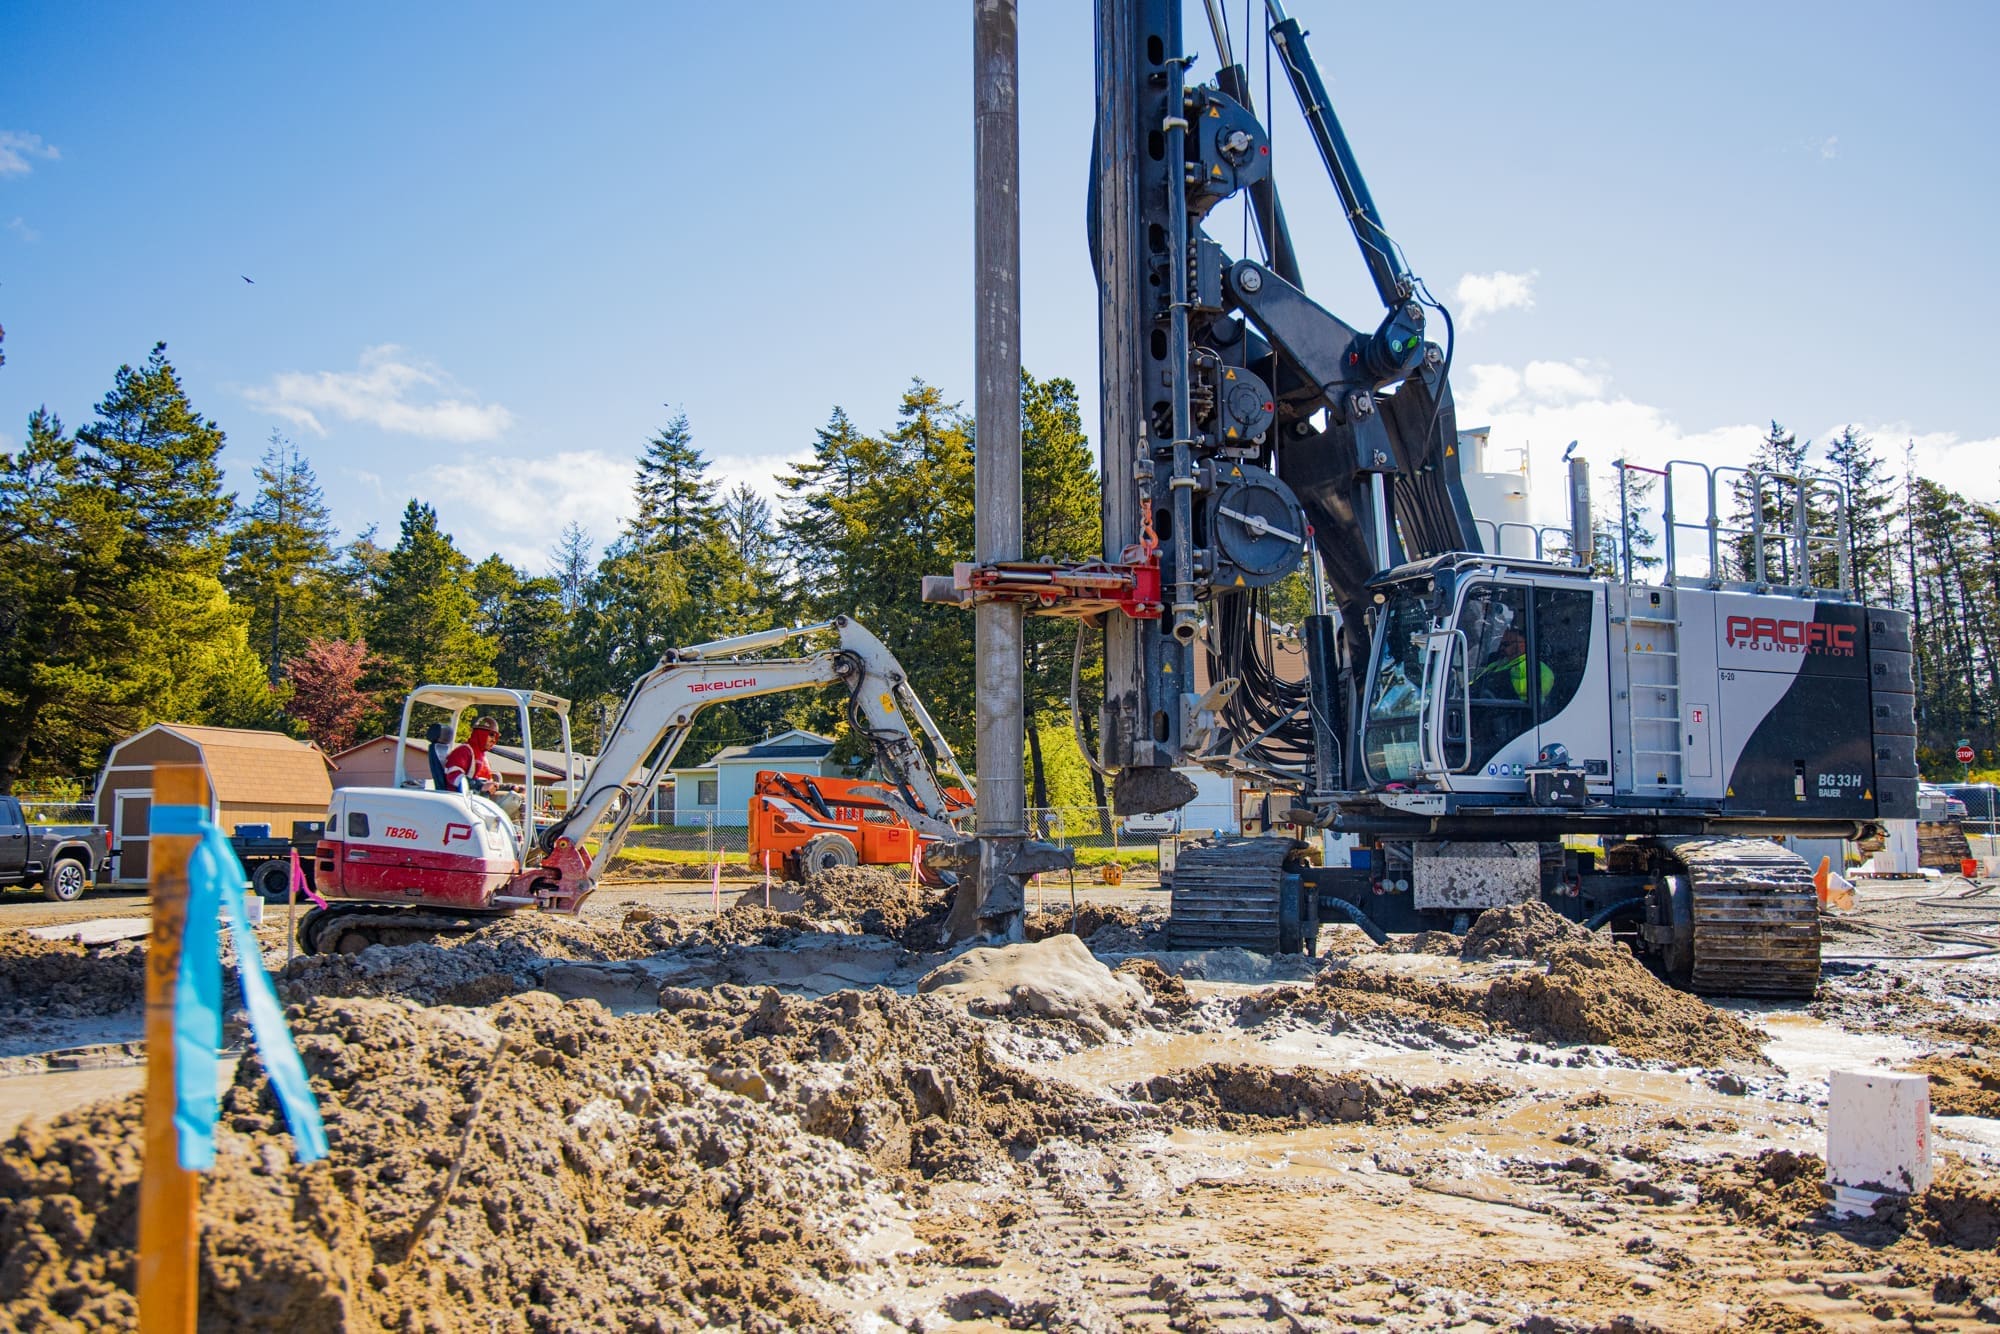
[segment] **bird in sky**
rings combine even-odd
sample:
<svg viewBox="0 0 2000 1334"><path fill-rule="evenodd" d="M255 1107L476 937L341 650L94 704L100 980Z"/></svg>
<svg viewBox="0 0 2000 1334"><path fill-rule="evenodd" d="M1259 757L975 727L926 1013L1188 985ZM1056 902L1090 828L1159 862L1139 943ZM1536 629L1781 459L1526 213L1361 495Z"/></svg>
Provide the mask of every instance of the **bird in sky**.
<svg viewBox="0 0 2000 1334"><path fill-rule="evenodd" d="M246 284L255 285L253 280L243 275L239 275Z"/></svg>

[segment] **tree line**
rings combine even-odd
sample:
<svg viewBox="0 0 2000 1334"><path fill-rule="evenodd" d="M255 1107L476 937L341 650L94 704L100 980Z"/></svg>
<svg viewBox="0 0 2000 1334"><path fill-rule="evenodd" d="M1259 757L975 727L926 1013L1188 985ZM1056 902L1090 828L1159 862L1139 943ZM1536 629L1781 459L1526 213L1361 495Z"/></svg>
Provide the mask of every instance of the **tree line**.
<svg viewBox="0 0 2000 1334"><path fill-rule="evenodd" d="M920 601L920 578L970 558L974 434L968 413L919 378L902 395L888 430L864 431L838 406L810 441L810 458L776 478L776 505L751 485L720 486L685 414L675 414L638 449L631 519L603 540L573 524L561 531L539 570L465 552L423 497L409 499L392 540L371 527L342 540L307 455L274 430L244 497L226 492L219 460L225 433L191 403L162 344L140 366L121 366L88 423L72 431L46 409L33 414L23 446L0 459L0 792L91 773L114 742L155 721L285 730L332 753L395 726L403 697L417 683L505 684L569 697L581 749L593 749L628 686L669 648L780 625L854 614L894 648L951 744L969 759L973 729L971 617ZM1022 375L1027 545L1037 556L1082 557L1098 552L1097 486L1072 382ZM1030 632L1031 779L1038 804L1094 804L1090 776L1069 730L1070 641L1058 626L1036 623ZM797 725L832 735L853 753L840 700L787 694L718 706L704 713L685 758Z"/></svg>
<svg viewBox="0 0 2000 1334"><path fill-rule="evenodd" d="M0 459L0 790L92 773L112 743L155 720L284 730L333 752L394 726L403 695L419 682L501 683L570 697L581 745L591 749L626 688L668 648L779 625L854 614L895 649L950 742L970 758L974 712L970 617L920 600L920 578L971 558L974 435L969 415L934 386L913 379L884 430L865 431L839 406L809 440L810 456L775 479L775 504L750 485L721 488L685 414L674 414L638 450L631 519L603 540L571 524L537 570L464 552L425 499L409 499L392 541L371 527L342 541L307 456L273 431L244 498L224 490L221 427L194 408L161 344L138 366L121 366L89 422L72 430L47 409L32 413L23 445ZM1849 427L1818 447L1773 421L1753 463L1768 474L1818 473L1847 493L1849 575L1863 599L1915 611L1921 752L1943 774L1959 738L1970 739L1989 764L2000 750L2000 513L1906 467L1899 477L1869 438ZM1076 558L1099 552L1097 480L1073 382L1022 375L1025 549L1031 557ZM1026 673L1031 801L1037 805L1102 805L1102 791L1073 737L1069 699L1073 633L1069 623L1029 617ZM837 698L779 695L710 709L686 755L798 725L835 736L853 753ZM1632 523L1623 530L1601 515L1595 563L1609 576L1628 542L1638 578L1659 577L1658 496L1634 474ZM1814 519L1813 580L1831 587L1839 542L1827 510ZM1759 504L1774 530L1788 520L1778 499L1736 486L1734 528ZM1748 537L1723 543L1724 576L1747 577L1756 562ZM1087 696L1102 668L1086 651ZM1767 542L1767 567L1784 556Z"/></svg>

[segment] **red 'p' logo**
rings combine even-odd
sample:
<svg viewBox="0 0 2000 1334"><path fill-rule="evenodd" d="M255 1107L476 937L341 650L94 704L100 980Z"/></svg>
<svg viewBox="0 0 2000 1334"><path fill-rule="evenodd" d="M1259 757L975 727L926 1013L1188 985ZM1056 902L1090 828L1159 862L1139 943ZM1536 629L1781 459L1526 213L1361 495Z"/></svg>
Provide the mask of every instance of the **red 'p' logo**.
<svg viewBox="0 0 2000 1334"><path fill-rule="evenodd" d="M472 827L468 824L457 822L450 822L445 827L443 837L443 844L447 846L452 842L458 840L471 841L473 832Z"/></svg>

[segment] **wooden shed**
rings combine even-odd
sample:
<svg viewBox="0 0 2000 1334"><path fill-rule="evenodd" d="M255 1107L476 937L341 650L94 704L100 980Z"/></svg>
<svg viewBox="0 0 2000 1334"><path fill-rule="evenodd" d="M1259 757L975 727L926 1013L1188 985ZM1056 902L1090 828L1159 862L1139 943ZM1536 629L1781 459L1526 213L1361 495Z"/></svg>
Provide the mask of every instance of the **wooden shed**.
<svg viewBox="0 0 2000 1334"><path fill-rule="evenodd" d="M151 726L112 747L96 790L96 821L109 827L118 852L116 878L123 882L145 881L149 868L149 818L154 765L161 763L197 763L206 769L212 793L212 815L226 834L241 824L268 824L275 835L289 836L294 820L323 820L331 798L330 764L316 745L272 732L163 723Z"/></svg>

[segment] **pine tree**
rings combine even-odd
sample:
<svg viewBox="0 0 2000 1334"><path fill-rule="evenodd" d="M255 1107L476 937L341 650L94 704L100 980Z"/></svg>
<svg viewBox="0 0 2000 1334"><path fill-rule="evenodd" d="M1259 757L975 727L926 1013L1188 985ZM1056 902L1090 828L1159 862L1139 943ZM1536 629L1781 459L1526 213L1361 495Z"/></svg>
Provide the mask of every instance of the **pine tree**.
<svg viewBox="0 0 2000 1334"><path fill-rule="evenodd" d="M153 719L176 678L175 658L202 638L171 634L177 626L204 625L223 551L216 537L234 503L221 489L219 426L194 411L160 343L141 367L121 366L93 421L71 436L51 413L36 412L21 450L0 458L0 602L12 620L0 640L0 792L8 792L28 768L69 775L91 767L110 742Z"/></svg>
<svg viewBox="0 0 2000 1334"><path fill-rule="evenodd" d="M1857 596L1864 602L1879 602L1893 597L1898 583L1894 575L1895 484L1885 460L1876 451L1872 440L1848 425L1828 443L1826 454L1827 469L1840 485L1847 501L1850 577Z"/></svg>
<svg viewBox="0 0 2000 1334"><path fill-rule="evenodd" d="M555 690L560 684L559 658L566 619L559 582L552 576L529 577L496 554L481 562L473 571L472 586L479 609L475 624L479 632L495 646L494 669L499 683L513 688Z"/></svg>
<svg viewBox="0 0 2000 1334"><path fill-rule="evenodd" d="M1059 376L1039 381L1023 369L1021 380L1022 441L1023 553L1027 558L1066 561L1092 558L1101 554L1102 532L1094 453L1081 423L1076 385ZM1071 678L1078 626L1068 619L1028 616L1024 625L1024 685L1026 697L1030 804L1045 808L1051 804L1048 747L1044 745L1044 730L1069 731ZM1101 653L1093 639L1085 686L1101 684Z"/></svg>
<svg viewBox="0 0 2000 1334"><path fill-rule="evenodd" d="M636 487L638 511L630 530L645 543L659 543L672 550L686 550L712 536L718 519L714 484L707 479L708 462L694 444L686 413L681 412L645 443L640 460Z"/></svg>
<svg viewBox="0 0 2000 1334"><path fill-rule="evenodd" d="M396 681L489 684L494 681L494 645L476 629L478 605L472 588L471 564L439 526L435 508L412 499L403 514L398 544L390 550L375 584L367 640Z"/></svg>
<svg viewBox="0 0 2000 1334"><path fill-rule="evenodd" d="M726 633L745 633L781 623L786 595L782 571L779 539L769 502L747 483L740 483L721 499L718 522L727 559L715 589L720 628Z"/></svg>
<svg viewBox="0 0 2000 1334"><path fill-rule="evenodd" d="M1797 480L1805 474L1810 441L1803 441L1773 419L1750 464L1750 472L1760 479L1755 489L1747 476L1731 483L1737 507L1730 523L1741 531L1730 540L1736 562L1736 577L1750 582L1759 580L1759 544L1756 532L1761 514L1762 580L1768 584L1804 583L1805 572L1797 568L1797 551L1788 536L1794 526L1793 502Z"/></svg>
<svg viewBox="0 0 2000 1334"><path fill-rule="evenodd" d="M578 523L573 521L565 526L550 553L549 575L558 585L561 608L565 617L574 616L580 604L592 570L593 543L590 532Z"/></svg>
<svg viewBox="0 0 2000 1334"><path fill-rule="evenodd" d="M230 593L250 609L250 636L263 660L268 680L274 685L282 679L284 661L327 627L336 591L334 541L337 535L312 467L291 441L275 430L256 472L259 487L253 501L239 511L223 580Z"/></svg>
<svg viewBox="0 0 2000 1334"><path fill-rule="evenodd" d="M784 561L790 570L790 591L803 618L819 618L840 612L846 601L837 591L845 586L849 572L841 563L849 548L848 516L837 507L854 499L861 457L868 444L842 407L835 406L825 426L817 430L811 459L795 466L777 479L782 492L779 539Z"/></svg>

